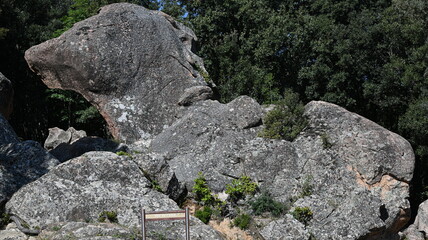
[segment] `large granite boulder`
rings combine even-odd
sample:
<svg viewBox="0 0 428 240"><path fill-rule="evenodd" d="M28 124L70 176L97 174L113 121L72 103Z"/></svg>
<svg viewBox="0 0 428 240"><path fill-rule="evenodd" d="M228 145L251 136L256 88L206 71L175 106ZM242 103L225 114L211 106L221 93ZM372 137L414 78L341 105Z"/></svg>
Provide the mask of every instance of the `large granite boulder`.
<svg viewBox="0 0 428 240"><path fill-rule="evenodd" d="M54 128L50 128L48 137L45 142L44 147L49 150L49 152L61 162L63 162L73 158L78 157L87 152L94 151L108 151L116 153L122 151L127 151L127 145L120 143L114 141L93 136L91 137L87 137L86 132L82 130L77 130L71 127L65 131L65 130L56 127Z"/></svg>
<svg viewBox="0 0 428 240"><path fill-rule="evenodd" d="M1 114L7 119L8 119L13 109L13 98L14 92L12 84L10 80L5 77L1 72L0 74L0 114Z"/></svg>
<svg viewBox="0 0 428 240"><path fill-rule="evenodd" d="M55 222L76 221L97 221L100 213L104 211L115 211L120 224L132 226L138 226L139 207L143 206L150 211L157 210L169 210L177 208L177 204L164 195L151 189L151 183L145 178L142 170L128 157L109 152L90 152L66 162L53 169L47 174L35 181L21 188L6 205L6 210L12 214L17 216L31 226L44 227Z"/></svg>
<svg viewBox="0 0 428 240"><path fill-rule="evenodd" d="M119 3L102 7L98 15L77 23L69 30L59 37L33 47L26 51L25 57L31 69L41 76L43 81L48 87L73 90L83 95L90 103L94 104L106 120L111 132L116 139L127 142L131 142L160 132L167 126L173 123L179 115L182 107L178 105L189 105L193 102L203 100L211 96L210 89L202 76L198 71L205 71L201 59L192 52L194 47L195 35L191 30L162 12L148 10L140 6L126 3ZM197 86L206 86L203 88L193 88Z"/></svg>
<svg viewBox="0 0 428 240"><path fill-rule="evenodd" d="M46 173L55 166L60 163L58 160L42 148L40 144L34 141L26 141L20 142L16 134L7 121L0 115L0 207L4 206L6 202L19 188L28 183L35 180Z"/></svg>
<svg viewBox="0 0 428 240"><path fill-rule="evenodd" d="M7 212L14 216L31 228L47 229L48 232L43 233L47 239L61 239L68 234L73 234L80 239L129 239L132 229L140 227L139 216L141 207L149 211L175 210L179 209L176 203L165 195L151 188L153 184L144 176L144 169L140 169L130 156L122 156L109 152L90 152L66 162L58 166L47 174L35 181L21 188L6 205ZM155 224L153 221L146 228L153 230L158 230L163 233L170 232L172 239L177 239L184 235L183 221L177 222ZM192 239L222 239L214 230L206 226L197 219L192 217ZM113 211L117 213L117 219L119 224L126 227L90 224L98 221L100 214L104 211ZM60 226L61 231L54 233L49 233L49 228L60 222L66 222ZM96 238L96 232L105 234L106 238Z"/></svg>
<svg viewBox="0 0 428 240"><path fill-rule="evenodd" d="M419 206L418 210L417 215L413 224L408 227L404 232L405 239L412 240L425 240L428 236L428 200L427 200L422 203Z"/></svg>
<svg viewBox="0 0 428 240"><path fill-rule="evenodd" d="M71 144L82 138L87 136L86 132L82 130L77 130L72 127L70 127L66 130L61 129L57 127L53 127L55 128L49 128L49 134L46 140L45 139L44 147L45 149L50 150L54 149L59 146L59 145L64 143L67 144Z"/></svg>
<svg viewBox="0 0 428 240"><path fill-rule="evenodd" d="M0 114L0 145L12 143L17 143L19 142L19 138L18 137L11 126L10 125L8 121L3 117L1 113Z"/></svg>
<svg viewBox="0 0 428 240"><path fill-rule="evenodd" d="M276 200L287 203L293 198L293 207L309 207L314 214L306 229L318 239L397 239L399 230L410 220L409 183L412 177L414 165L414 155L410 144L403 138L356 114L347 111L339 106L323 102L311 102L306 106L305 113L310 125L292 142L258 138L257 133L261 130L260 121L263 110L255 101L247 97L242 97L228 104L221 104L215 101L205 101L191 106L183 117L152 140L148 149L149 153L163 156L167 164L174 172L178 180L191 189L194 180L200 171L205 175L209 186L216 192L221 192L232 180L244 175L249 176L259 183L260 189L269 191ZM269 225L289 229L296 229L292 221L281 221ZM305 232L299 239L309 239ZM310 193L302 196L302 192Z"/></svg>

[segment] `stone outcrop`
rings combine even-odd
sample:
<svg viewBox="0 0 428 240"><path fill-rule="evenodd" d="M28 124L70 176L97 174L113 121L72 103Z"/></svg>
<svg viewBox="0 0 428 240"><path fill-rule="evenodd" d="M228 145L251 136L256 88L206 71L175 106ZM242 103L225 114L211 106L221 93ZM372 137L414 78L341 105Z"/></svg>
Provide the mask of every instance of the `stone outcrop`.
<svg viewBox="0 0 428 240"><path fill-rule="evenodd" d="M17 143L19 142L19 138L18 137L11 126L10 125L8 121L0 114L0 145L12 143Z"/></svg>
<svg viewBox="0 0 428 240"><path fill-rule="evenodd" d="M65 143L66 144L71 144L80 139L87 136L85 131L81 130L77 130L72 127L68 128L66 131L57 127L54 127L49 129L49 134L44 144L44 148L48 150L51 150L57 147L61 144Z"/></svg>
<svg viewBox="0 0 428 240"><path fill-rule="evenodd" d="M36 141L26 141L20 142L16 134L7 121L0 115L0 207L4 206L5 203L19 188L28 183L35 180L47 172L59 163L59 161L45 150Z"/></svg>
<svg viewBox="0 0 428 240"><path fill-rule="evenodd" d="M162 12L148 10L140 6L126 3L120 3L102 7L98 15L77 23L69 30L59 37L33 47L26 51L25 57L31 69L41 76L47 87L73 90L81 94L100 111L108 124L111 132L116 139L127 142L131 142L160 132L167 126L174 122L182 109L179 105L188 105L196 101L203 100L211 96L212 92L202 76L198 71L205 71L201 59L192 52L194 47L195 35L191 30Z"/></svg>
<svg viewBox="0 0 428 240"><path fill-rule="evenodd" d="M408 227L404 232L404 236L409 240L423 240L427 238L428 236L428 200L427 200L422 203L419 206L416 218L413 224Z"/></svg>
<svg viewBox="0 0 428 240"><path fill-rule="evenodd" d="M104 211L116 211L119 223L130 226L138 226L138 206L143 206L150 211L157 210L165 210L178 208L175 203L162 194L151 189L151 183L145 178L143 173L134 162L127 157L122 157L110 152L89 152L77 158L67 161L37 180L21 188L6 205L7 211L18 217L33 227L37 226L44 227L55 222L72 221L97 221L99 214Z"/></svg>
<svg viewBox="0 0 428 240"><path fill-rule="evenodd" d="M72 127L71 127L65 131L59 128L49 128L49 135L45 142L44 147L49 150L49 152L61 162L63 162L73 158L78 157L87 152L94 151L108 151L116 153L122 151L127 151L128 147L124 144L109 140L98 137L87 137L85 131L80 130L76 130Z"/></svg>
<svg viewBox="0 0 428 240"><path fill-rule="evenodd" d="M14 92L12 84L10 80L5 77L1 72L0 74L0 114L4 116L7 120L8 119L13 109L13 98Z"/></svg>
<svg viewBox="0 0 428 240"><path fill-rule="evenodd" d="M199 171L204 173L211 188L217 192L224 191L225 185L245 174L260 183L260 189L269 191L275 199L285 203L289 202L291 198L296 200L293 206L308 206L314 213L313 219L306 228L318 239L328 239L332 237L339 239L396 239L399 231L410 219L409 190L409 183L412 177L414 162L414 156L410 144L401 137L360 116L335 105L323 102L311 102L306 107L305 113L309 121L309 126L292 142L257 138L257 133L262 129L259 125L263 110L253 99L246 97L241 97L228 104L221 104L215 101L207 101L191 106L186 114L171 126L153 139L148 148L150 153L162 155L181 183L183 181L190 190ZM311 187L310 195L301 196L303 188ZM285 229L292 229L296 226L287 225ZM293 224L287 220L280 224ZM302 235L300 239L309 239Z"/></svg>
<svg viewBox="0 0 428 240"><path fill-rule="evenodd" d="M43 149L39 143L30 140L22 142L6 144L0 146L0 205L3 205L12 195L16 191L26 184L31 182L37 179L41 176L45 174L55 166L59 164L59 161L54 157Z"/></svg>

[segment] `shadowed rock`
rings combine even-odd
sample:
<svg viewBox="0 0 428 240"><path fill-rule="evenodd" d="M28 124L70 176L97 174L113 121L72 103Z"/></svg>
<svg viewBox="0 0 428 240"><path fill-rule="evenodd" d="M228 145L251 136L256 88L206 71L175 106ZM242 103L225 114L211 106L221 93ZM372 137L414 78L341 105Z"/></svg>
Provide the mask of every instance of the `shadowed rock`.
<svg viewBox="0 0 428 240"><path fill-rule="evenodd" d="M187 105L195 101L203 100L211 96L209 87L201 91L186 91L186 89L198 86L208 86L197 70L205 71L201 59L192 52L195 35L191 30L162 12L148 10L140 6L126 3L119 3L103 7L98 15L77 23L69 30L59 37L33 47L26 51L25 57L31 69L41 76L43 81L48 87L73 90L81 94L91 103L96 106L105 119L114 137L125 142L131 142L160 132L167 126L173 123L179 115L182 108L177 103Z"/></svg>
<svg viewBox="0 0 428 240"><path fill-rule="evenodd" d="M13 109L13 98L14 92L11 81L5 77L1 72L0 75L0 114L1 114L7 119L8 119Z"/></svg>

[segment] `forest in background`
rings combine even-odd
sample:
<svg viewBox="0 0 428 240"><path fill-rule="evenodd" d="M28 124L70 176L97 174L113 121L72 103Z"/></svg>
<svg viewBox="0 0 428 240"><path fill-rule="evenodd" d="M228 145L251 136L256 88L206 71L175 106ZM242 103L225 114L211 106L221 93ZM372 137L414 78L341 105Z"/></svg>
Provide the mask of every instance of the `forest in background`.
<svg viewBox="0 0 428 240"><path fill-rule="evenodd" d="M321 100L337 104L374 121L409 140L416 154L416 165L411 199L413 209L423 200L428 198L428 30L428 1L422 0L184 0L121 0L0 0L0 71L13 82L15 91L14 110L10 122L19 136L24 139L31 139L43 142L50 127L73 127L86 130L90 135L107 136L104 122L95 109L90 107L86 101L75 93L48 89L35 74L30 71L23 57L25 50L34 45L59 35L75 23L95 14L101 6L116 2L131 2L153 9L161 9L193 29L200 40L198 54L204 59L206 68L218 88L220 101L227 102L240 95L248 95L258 100L260 104L273 103L283 98L287 89L298 93L302 101Z"/></svg>

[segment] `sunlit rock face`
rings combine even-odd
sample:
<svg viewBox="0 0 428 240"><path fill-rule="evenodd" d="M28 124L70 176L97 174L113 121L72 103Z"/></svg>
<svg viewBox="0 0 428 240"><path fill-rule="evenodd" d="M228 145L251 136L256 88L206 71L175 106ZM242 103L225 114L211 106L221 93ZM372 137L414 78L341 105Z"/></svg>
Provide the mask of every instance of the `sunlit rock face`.
<svg viewBox="0 0 428 240"><path fill-rule="evenodd" d="M40 75L43 81L48 87L73 90L80 93L90 102L96 106L107 122L111 132L116 139L126 142L130 142L157 134L172 123L179 115L183 105L190 105L192 101L198 101L203 100L211 96L210 89L198 70L205 71L201 59L192 52L193 45L196 38L194 32L162 12L148 10L140 6L126 3L104 6L97 15L77 23L69 30L60 36L33 47L26 51L25 57L31 69ZM186 89L196 86L205 86L204 91L192 91L191 97Z"/></svg>

